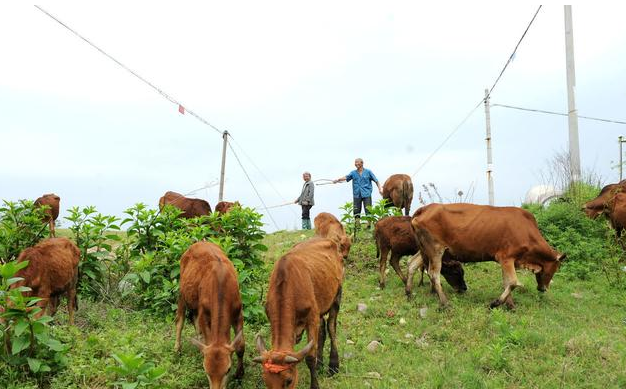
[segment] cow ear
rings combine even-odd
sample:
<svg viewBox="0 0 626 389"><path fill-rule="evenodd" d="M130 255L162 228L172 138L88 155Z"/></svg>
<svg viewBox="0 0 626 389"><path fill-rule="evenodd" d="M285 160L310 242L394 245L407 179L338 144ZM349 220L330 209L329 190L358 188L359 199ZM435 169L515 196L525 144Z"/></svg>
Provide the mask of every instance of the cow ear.
<svg viewBox="0 0 626 389"><path fill-rule="evenodd" d="M206 346L199 338L191 338L190 340L192 344L193 344L197 347L202 351Z"/></svg>

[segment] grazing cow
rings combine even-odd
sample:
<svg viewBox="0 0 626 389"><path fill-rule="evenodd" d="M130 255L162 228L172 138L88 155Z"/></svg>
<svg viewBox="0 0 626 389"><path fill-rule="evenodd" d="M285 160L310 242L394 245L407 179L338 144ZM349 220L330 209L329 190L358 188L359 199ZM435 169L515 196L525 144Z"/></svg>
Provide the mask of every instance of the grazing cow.
<svg viewBox="0 0 626 389"><path fill-rule="evenodd" d="M390 251L391 255L389 262L406 287L407 296L411 294L412 285L407 285L407 279L401 271L399 263L401 257L407 255L414 256L419 252L418 245L415 235L411 226L411 216L390 216L379 220L376 224L374 234L377 250L377 255L380 259L379 266L380 276L379 281L379 285L381 289L385 287L385 268ZM465 292L467 288L464 278L464 271L460 262L455 261L448 257L444 257L442 264L441 273L449 284L459 293ZM423 265L421 261L414 264L422 270L422 278L419 285L423 285ZM414 260L409 261L410 267Z"/></svg>
<svg viewBox="0 0 626 389"><path fill-rule="evenodd" d="M400 209L404 208L404 212L406 216L409 216L414 191L412 181L410 176L405 174L394 174L386 180L383 186L383 199L390 200L391 204Z"/></svg>
<svg viewBox="0 0 626 389"><path fill-rule="evenodd" d="M607 213L612 227L615 229L617 237L621 237L622 232L626 227L626 192L618 192L609 202L607 206L608 208Z"/></svg>
<svg viewBox="0 0 626 389"><path fill-rule="evenodd" d="M52 193L48 194L45 194L41 197L37 198L34 203L35 207L40 207L45 206L45 215L42 222L49 224L49 237L55 237L55 220L58 218L60 205L60 197Z"/></svg>
<svg viewBox="0 0 626 389"><path fill-rule="evenodd" d="M351 239L347 235L343 226L339 220L333 215L326 212L322 212L315 217L314 224L317 236L330 239L336 242L344 259L347 259L351 246Z"/></svg>
<svg viewBox="0 0 626 389"><path fill-rule="evenodd" d="M262 364L263 370L262 375L268 389L295 388L297 383L297 363L306 357L306 362L310 371L310 389L318 389L318 384L316 368L317 362L322 363L322 355L327 329L331 343L329 369L331 375L338 372L339 363L336 334L337 317L340 305L343 276L343 262L336 243L330 239L314 237L296 245L276 262L271 275L267 297L266 311L271 327L271 350L266 350L265 343L259 334L256 339L256 345L260 355L253 360ZM308 344L298 352L294 351L294 346L303 333L306 329ZM326 313L329 317L324 320Z"/></svg>
<svg viewBox="0 0 626 389"><path fill-rule="evenodd" d="M23 286L31 287L31 291L24 293L28 296L36 296L43 299L35 304L43 309L35 317L42 317L47 309L50 316L53 316L56 312L61 295L66 294L68 303L69 324L74 325L74 312L76 308L76 291L78 279L78 266L80 258L80 251L74 243L66 238L49 238L43 240L34 246L26 249L20 253L16 262L29 261L28 267L18 271L15 276L24 279L11 285L11 289Z"/></svg>
<svg viewBox="0 0 626 389"><path fill-rule="evenodd" d="M211 214L211 207L207 201L200 199L187 198L181 194L171 191L167 191L159 200L159 209L162 210L165 205L169 204L183 211L180 217L187 218L191 218Z"/></svg>
<svg viewBox="0 0 626 389"><path fill-rule="evenodd" d="M626 192L626 180L623 180L617 183L607 185L602 188L599 194L595 199L591 200L584 204L583 209L585 213L589 218L594 219L608 210L608 204L615 195L620 192Z"/></svg>
<svg viewBox="0 0 626 389"><path fill-rule="evenodd" d="M201 335L201 339L193 339L192 342L202 351L204 358L204 368L212 388L226 388L227 374L231 368L233 351L237 353L238 363L235 378L241 378L244 372L243 361L245 346L243 334L243 310L235 268L218 245L213 243L202 241L191 245L181 258L180 267L180 293L176 315L176 337L175 350L180 351L180 340L186 310L190 310L197 332ZM236 335L231 343L230 336L231 326Z"/></svg>
<svg viewBox="0 0 626 389"><path fill-rule="evenodd" d="M519 267L534 271L539 291L546 291L554 274L566 256L556 252L545 240L539 230L536 220L530 212L517 207L497 207L462 203L456 204L439 204L433 203L416 210L411 222L417 238L421 253L429 263L428 273L443 306L447 305L447 299L441 287L439 275L444 254L448 252L454 259L464 262L496 261L501 264L504 287L504 292L490 305L492 309L504 303L510 308L514 308L511 292L517 287L522 285L518 282L515 269Z"/></svg>
<svg viewBox="0 0 626 389"><path fill-rule="evenodd" d="M228 212L231 208L235 206L239 206L240 208L241 204L237 201L233 202L224 201L220 201L215 207L215 208L214 212L224 214Z"/></svg>

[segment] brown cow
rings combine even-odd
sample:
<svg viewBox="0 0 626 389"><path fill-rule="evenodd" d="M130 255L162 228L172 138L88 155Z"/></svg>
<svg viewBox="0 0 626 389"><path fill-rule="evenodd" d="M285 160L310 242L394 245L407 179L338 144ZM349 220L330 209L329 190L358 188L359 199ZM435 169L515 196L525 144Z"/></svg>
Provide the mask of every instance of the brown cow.
<svg viewBox="0 0 626 389"><path fill-rule="evenodd" d="M603 187L598 196L594 199L588 202L583 206L583 210L588 217L594 219L604 213L610 221L612 226L616 231L617 236L620 237L623 230L626 226L626 219L624 214L626 210L622 210L624 206L624 198L620 195L626 192L626 180L623 180L615 184L610 184Z"/></svg>
<svg viewBox="0 0 626 389"><path fill-rule="evenodd" d="M16 262L29 261L28 267L18 271L15 276L24 278L24 280L12 284L11 288L26 286L31 288L31 292L25 292L25 296L36 296L43 299L35 304L43 309L35 317L41 317L47 309L51 317L56 313L60 296L66 293L68 304L69 324L74 325L74 311L76 307L76 291L78 279L78 266L80 258L80 251L74 243L66 238L49 238L43 240L34 246L26 249L20 253Z"/></svg>
<svg viewBox="0 0 626 389"><path fill-rule="evenodd" d="M181 258L180 269L180 293L176 315L176 337L175 350L180 352L180 340L186 310L190 310L197 331L201 336L201 340L193 339L192 342L202 351L204 358L204 368L212 388L226 388L227 375L232 363L232 353L236 351L238 358L238 363L235 378L241 378L244 372L243 359L245 348L243 333L243 310L235 268L218 245L213 243L202 241L191 245ZM230 336L231 327L236 335L231 343Z"/></svg>
<svg viewBox="0 0 626 389"><path fill-rule="evenodd" d="M297 364L305 357L311 375L310 389L318 389L316 366L318 361L322 364L322 355L327 329L331 343L329 369L331 375L338 372L339 363L336 334L337 317L340 305L343 276L343 262L336 243L330 239L314 237L296 245L276 262L270 278L269 288L267 296L266 311L271 327L271 350L267 351L262 337L257 334L256 345L260 355L253 360L263 365L263 378L267 387L271 389L295 388L297 381ZM308 344L298 352L294 351L294 345L301 336L306 329ZM324 320L326 313L328 318Z"/></svg>
<svg viewBox="0 0 626 389"><path fill-rule="evenodd" d="M241 205L238 201L232 202L224 201L220 201L215 207L215 208L214 212L224 214L228 212L232 207L237 206L241 207Z"/></svg>
<svg viewBox="0 0 626 389"><path fill-rule="evenodd" d="M414 191L412 181L410 176L405 174L394 174L386 180L383 186L383 199L390 200L391 204L400 209L404 208L404 212L407 217L410 213L410 209Z"/></svg>
<svg viewBox="0 0 626 389"><path fill-rule="evenodd" d="M517 287L522 285L518 282L515 268L527 268L535 273L539 291L546 291L554 274L558 269L565 256L551 248L540 233L536 220L530 212L517 207L497 207L462 203L456 204L439 204L433 203L416 210L411 223L416 234L421 253L429 263L428 273L443 306L447 305L447 299L442 289L439 277L443 255L447 252L457 260L467 262L497 261L501 265L505 291L489 306L493 308L505 303L510 308L514 308L511 292Z"/></svg>
<svg viewBox="0 0 626 389"><path fill-rule="evenodd" d="M60 205L60 197L52 193L49 194L45 194L41 197L37 198L34 203L35 207L40 207L44 206L46 207L44 211L46 216L43 218L43 222L49 224L49 237L55 237L55 222L58 217L59 213Z"/></svg>
<svg viewBox="0 0 626 389"><path fill-rule="evenodd" d="M618 237L620 237L624 229L626 229L626 192L619 192L607 203L607 215L612 226L615 230Z"/></svg>
<svg viewBox="0 0 626 389"><path fill-rule="evenodd" d="M159 200L159 209L162 210L165 205L169 204L183 211L180 217L187 218L191 218L211 214L211 208L209 204L206 200L190 198L185 197L181 194L171 191L167 191Z"/></svg>
<svg viewBox="0 0 626 389"><path fill-rule="evenodd" d="M316 235L324 238L328 238L336 242L344 259L347 259L351 246L351 238L347 235L343 226L339 220L333 215L326 212L322 212L315 217L314 222L316 233Z"/></svg>
<svg viewBox="0 0 626 389"><path fill-rule="evenodd" d="M379 265L380 276L379 281L379 285L382 290L385 286L385 268L390 251L391 255L389 262L406 287L407 296L411 294L412 285L407 285L407 279L401 271L399 263L401 257L407 255L414 256L419 252L418 245L415 235L411 226L411 216L390 216L379 220L376 224L374 234L377 251L377 257L380 258ZM441 273L449 284L459 293L465 292L467 288L464 278L464 271L461 263L445 256L442 265ZM422 271L422 278L419 285L423 285L423 265L421 261L416 264ZM412 259L409 264L411 267Z"/></svg>

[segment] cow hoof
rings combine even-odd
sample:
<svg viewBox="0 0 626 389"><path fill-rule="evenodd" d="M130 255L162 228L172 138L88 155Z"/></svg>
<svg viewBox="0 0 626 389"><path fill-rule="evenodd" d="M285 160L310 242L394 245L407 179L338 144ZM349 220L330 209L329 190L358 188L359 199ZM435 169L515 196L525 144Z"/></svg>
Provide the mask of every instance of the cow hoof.
<svg viewBox="0 0 626 389"><path fill-rule="evenodd" d="M501 304L501 302L500 301L496 299L495 301L494 299L494 301L490 303L489 308L492 309L499 307Z"/></svg>
<svg viewBox="0 0 626 389"><path fill-rule="evenodd" d="M339 372L339 368L338 364L336 365L329 365L328 374L329 377L331 377Z"/></svg>

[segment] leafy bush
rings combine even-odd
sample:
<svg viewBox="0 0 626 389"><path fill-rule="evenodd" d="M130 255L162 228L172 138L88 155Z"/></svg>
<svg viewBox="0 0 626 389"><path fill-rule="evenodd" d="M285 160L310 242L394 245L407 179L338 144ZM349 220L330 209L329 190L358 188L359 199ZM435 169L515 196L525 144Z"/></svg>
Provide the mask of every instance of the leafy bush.
<svg viewBox="0 0 626 389"><path fill-rule="evenodd" d="M558 201L554 201L544 208L538 205L525 205L523 206L535 215L540 230L548 242L560 252L566 253L568 259L564 264L560 271L572 277L583 279L588 279L593 272L603 271L610 281L617 284L622 283L619 271L619 264L623 259L623 251L617 243L614 232L602 217L595 220L589 219L580 208L581 204L594 197L599 192L599 188L594 189L585 184L577 184Z"/></svg>
<svg viewBox="0 0 626 389"><path fill-rule="evenodd" d="M393 205L386 199L381 199L372 206L368 206L367 209L369 213L361 215L360 219L368 223L368 225L374 225L379 220L388 216L401 216L402 214L401 210ZM353 202L349 202L339 208L343 211L341 219L342 224L344 224L347 234L355 234L355 229L359 229L361 225L357 225L356 220L353 214Z"/></svg>
<svg viewBox="0 0 626 389"><path fill-rule="evenodd" d="M42 300L37 297L27 297L22 293L32 290L24 286L11 288L11 285L24 279L15 276L18 271L28 265L28 260L19 263L12 261L0 266L0 313L0 338L2 345L0 352L0 357L6 364L24 372L27 371L39 375L57 370L65 366L67 362L65 357L68 347L52 337L47 324L53 319L48 316L35 317L42 309L34 304Z"/></svg>
<svg viewBox="0 0 626 389"><path fill-rule="evenodd" d="M26 248L34 245L47 236L48 232L47 225L42 220L45 215L45 211L43 207L35 207L33 201L27 200L20 200L17 202L3 201L3 205L0 209L0 263L4 263L16 259L20 252Z"/></svg>
<svg viewBox="0 0 626 389"><path fill-rule="evenodd" d="M129 389L133 389L139 386L144 387L154 386L159 379L165 375L165 369L161 367L155 367L154 363L144 361L142 354L135 354L131 353L127 354L122 353L118 354L111 354L118 366L107 366L107 372L112 373L116 376L116 381L112 383L115 388Z"/></svg>
<svg viewBox="0 0 626 389"><path fill-rule="evenodd" d="M73 223L69 228L73 234L76 243L81 252L81 260L79 264L79 273L80 277L78 287L81 294L100 299L105 298L117 290L118 272L119 268L116 257L113 252L112 242L120 241L120 236L111 232L121 230L116 223L119 219L113 216L108 216L97 213L95 207L89 206L82 209L75 207L68 210L71 215L65 218Z"/></svg>
<svg viewBox="0 0 626 389"><path fill-rule="evenodd" d="M131 217L124 220L122 224L130 223L129 232L128 251L132 268L126 279L135 285L135 291L139 296L138 303L139 307L158 313L171 313L176 309L179 289L180 258L190 245L201 240L209 240L219 245L230 259L238 273L240 287L246 320L253 321L263 320L263 309L261 305L262 292L260 282L267 273L260 254L268 249L260 243L263 238L261 215L248 208L235 207L225 214L214 213L208 216L190 219L177 218L181 211L168 205L161 211L150 210L139 204L125 212Z"/></svg>

